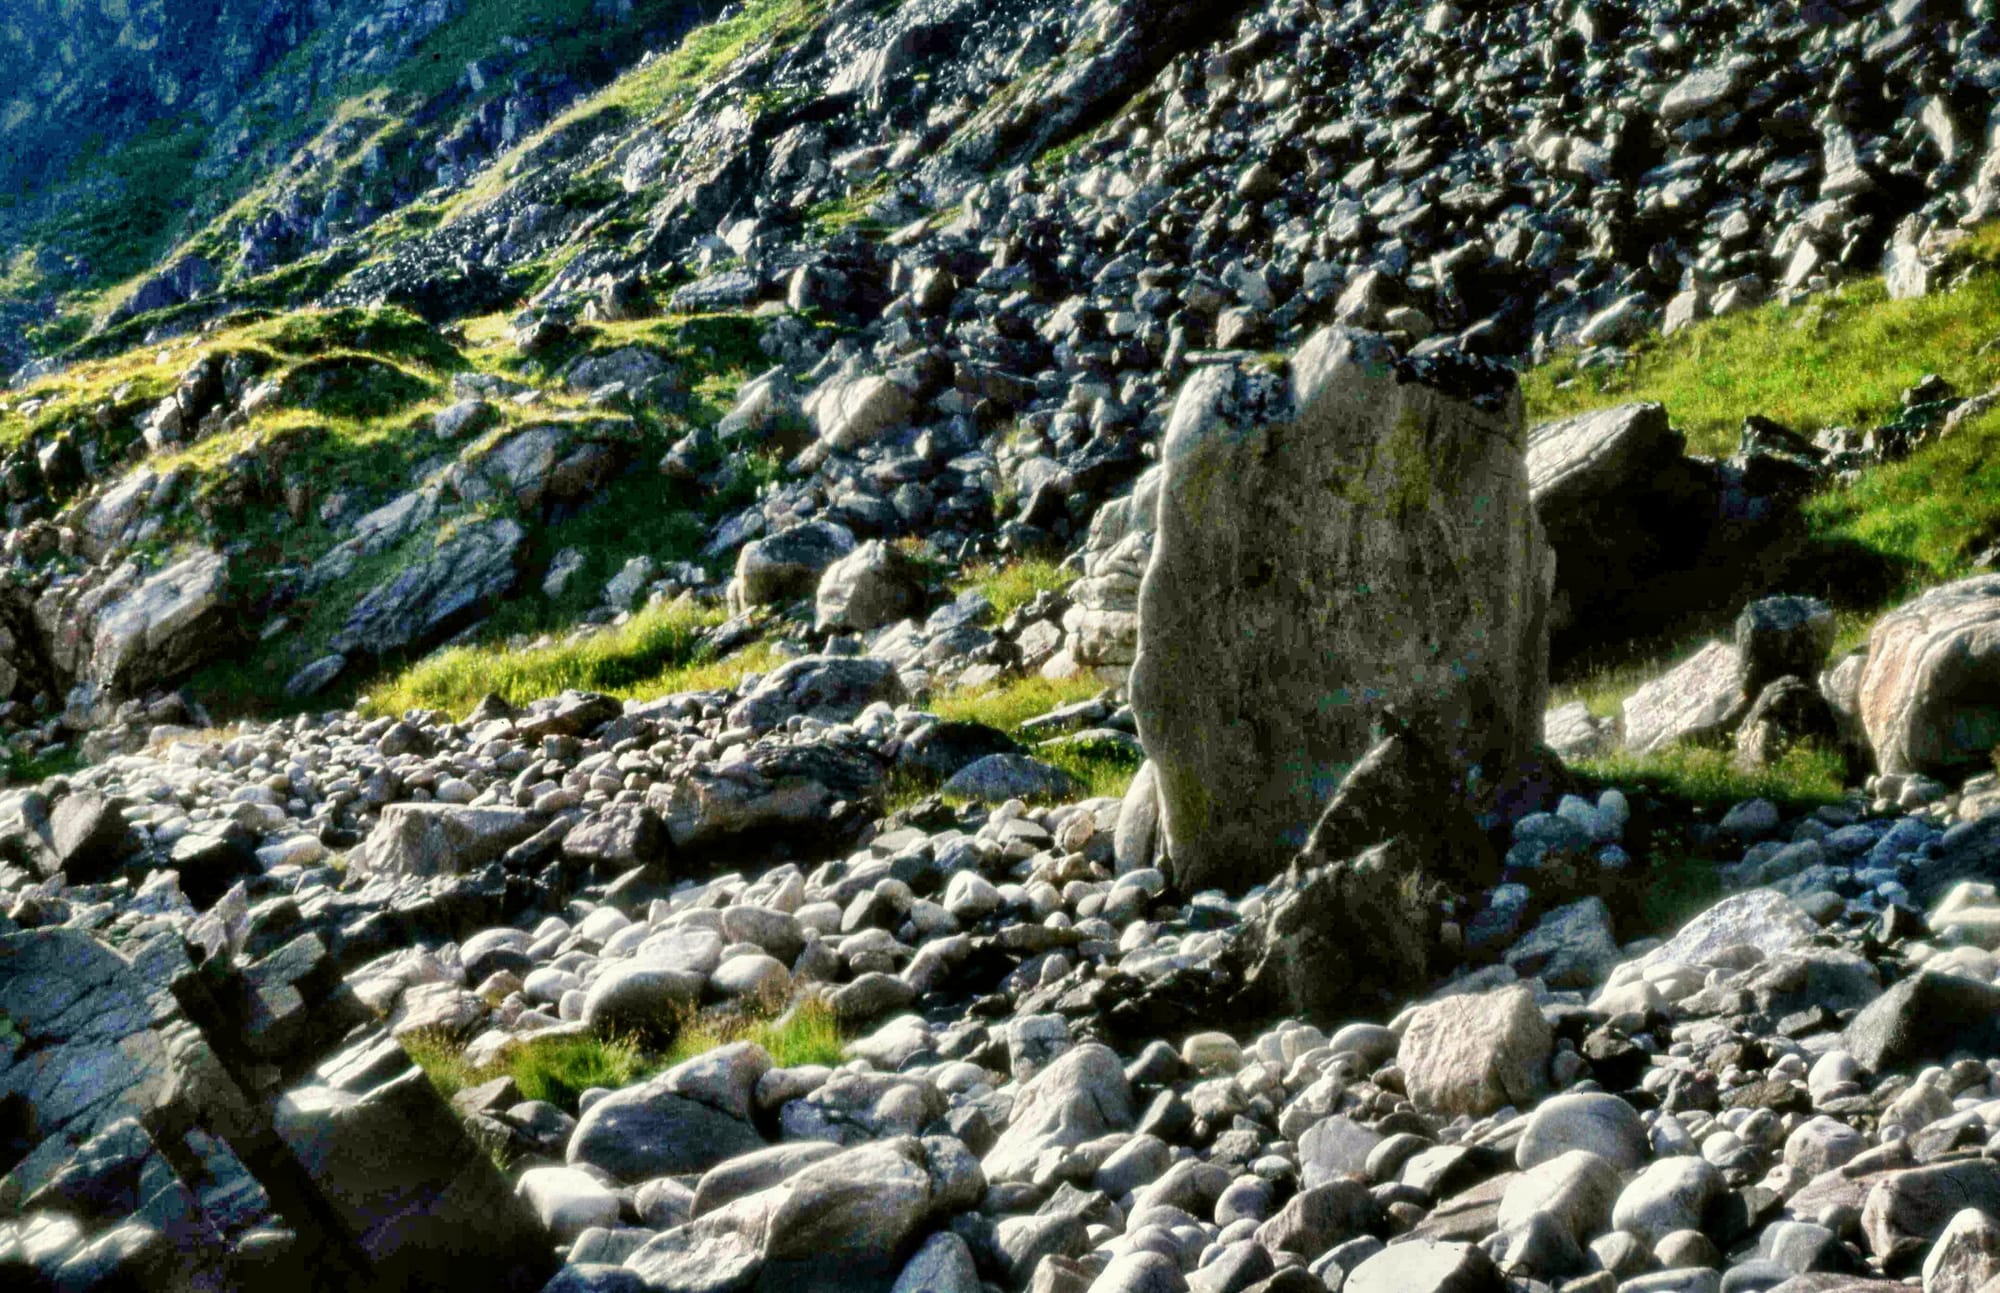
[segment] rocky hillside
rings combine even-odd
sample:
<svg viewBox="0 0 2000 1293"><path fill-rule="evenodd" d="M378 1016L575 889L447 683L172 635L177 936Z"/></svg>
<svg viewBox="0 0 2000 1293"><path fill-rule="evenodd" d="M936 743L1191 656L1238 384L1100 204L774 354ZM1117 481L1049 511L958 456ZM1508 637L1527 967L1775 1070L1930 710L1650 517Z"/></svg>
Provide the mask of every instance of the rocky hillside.
<svg viewBox="0 0 2000 1293"><path fill-rule="evenodd" d="M0 1288L1140 1293L1948 1293L2000 1288L2000 770L2000 29L1988 0L1781 3L910 3L405 0L101 2L0 18L5 175L0 507Z"/></svg>

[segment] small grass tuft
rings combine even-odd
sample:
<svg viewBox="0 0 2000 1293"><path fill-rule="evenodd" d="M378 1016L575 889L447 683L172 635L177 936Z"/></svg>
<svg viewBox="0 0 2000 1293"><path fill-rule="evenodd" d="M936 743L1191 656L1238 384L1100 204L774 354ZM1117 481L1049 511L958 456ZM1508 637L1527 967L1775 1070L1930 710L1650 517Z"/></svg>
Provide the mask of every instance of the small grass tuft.
<svg viewBox="0 0 2000 1293"><path fill-rule="evenodd" d="M649 1061L635 1041L625 1037L602 1039L586 1036L566 1036L528 1044L513 1059L507 1067L525 1099L546 1101L573 1110L582 1092L593 1087L622 1088L642 1080L663 1066Z"/></svg>
<svg viewBox="0 0 2000 1293"><path fill-rule="evenodd" d="M644 607L621 626L528 648L484 645L456 647L428 657L372 692L370 706L377 713L394 714L417 708L466 713L490 692L517 706L570 688L603 692L634 699L727 685L737 677L768 666L768 653L754 647L724 660L709 659L700 648L700 632L722 621L721 612L677 601Z"/></svg>
<svg viewBox="0 0 2000 1293"><path fill-rule="evenodd" d="M400 1038L404 1050L447 1101L473 1085L510 1075L526 1100L543 1100L573 1111L582 1092L593 1087L620 1088L639 1082L666 1066L628 1037L601 1038L583 1035L567 1035L528 1041L497 1064L482 1067L469 1064L462 1047L443 1034L425 1031Z"/></svg>
<svg viewBox="0 0 2000 1293"><path fill-rule="evenodd" d="M1104 684L1088 674L1054 681L1035 674L949 693L932 704L931 710L944 720L977 722L1014 734L1023 722L1059 707L1093 698L1104 690Z"/></svg>
<svg viewBox="0 0 2000 1293"><path fill-rule="evenodd" d="M1053 561L1043 558L1028 558L1010 564L983 566L969 572L963 586L977 590L992 604L996 619L1003 619L1015 610L1028 604L1041 592L1065 592L1077 577Z"/></svg>
<svg viewBox="0 0 2000 1293"><path fill-rule="evenodd" d="M773 1019L765 1008L735 1013L713 1013L699 1017L684 1026L665 1059L666 1068L732 1042L747 1041L764 1048L776 1066L785 1068L812 1065L836 1065L842 1061L845 1040L830 1007L820 998L807 998Z"/></svg>

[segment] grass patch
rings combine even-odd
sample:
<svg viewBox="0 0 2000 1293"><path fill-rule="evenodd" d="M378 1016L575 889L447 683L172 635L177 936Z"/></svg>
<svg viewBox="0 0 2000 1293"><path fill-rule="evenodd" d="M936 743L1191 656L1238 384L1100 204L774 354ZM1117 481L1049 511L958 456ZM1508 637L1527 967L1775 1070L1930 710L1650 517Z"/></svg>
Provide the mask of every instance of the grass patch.
<svg viewBox="0 0 2000 1293"><path fill-rule="evenodd" d="M1840 801L1844 787L1845 761L1837 751L1814 745L1793 746L1768 768L1742 769L1734 763L1732 750L1682 745L1644 754L1622 751L1575 762L1575 770L1592 779L1682 800L1713 811L1750 798L1766 798L1795 811Z"/></svg>
<svg viewBox="0 0 2000 1293"><path fill-rule="evenodd" d="M477 182L447 205L445 222L499 197L519 164L536 157L551 143L575 133L597 135L642 118L657 127L670 126L696 95L741 58L759 49L776 49L801 39L827 10L826 0L748 0L730 17L693 27L672 51L624 73L600 91L583 99L490 164Z"/></svg>
<svg viewBox="0 0 2000 1293"><path fill-rule="evenodd" d="M1080 676L1054 681L1036 674L945 694L931 706L932 711L944 720L979 722L1011 734L1017 732L1022 723L1057 707L1093 698L1103 691L1103 683L1092 677Z"/></svg>
<svg viewBox="0 0 2000 1293"><path fill-rule="evenodd" d="M1970 256L1981 263L1958 289L1911 300L1891 301L1879 280L1858 281L1795 306L1772 304L1638 343L1628 367L1603 373L1580 370L1575 356L1563 356L1523 374L1523 392L1533 419L1544 420L1629 401L1654 400L1664 403L1696 453L1721 454L1731 450L1744 417L1758 413L1807 434L1831 426L1871 427L1893 415L1903 391L1927 373L1938 373L1969 395L2000 384L2000 349L1986 344L2000 338L2000 271L1990 266L1989 235L1973 242Z"/></svg>
<svg viewBox="0 0 2000 1293"><path fill-rule="evenodd" d="M1890 591L1895 597L1920 586L1972 574L1971 558L2000 541L2000 409L1961 427L1954 435L1925 447L1906 460L1871 469L1851 485L1828 489L1807 502L1806 515L1816 541L1823 546L1849 546L1882 556L1907 573L1905 585Z"/></svg>
<svg viewBox="0 0 2000 1293"><path fill-rule="evenodd" d="M593 1087L620 1088L640 1081L667 1066L664 1062L647 1055L633 1039L622 1037L604 1039L581 1035L568 1035L528 1041L500 1063L482 1067L469 1064L462 1049L446 1036L424 1031L400 1039L405 1051L447 1101L466 1089L501 1076L512 1076L524 1099L546 1101L573 1111L582 1092Z"/></svg>
<svg viewBox="0 0 2000 1293"><path fill-rule="evenodd" d="M773 1019L757 1012L713 1013L694 1020L685 1025L665 1058L667 1068L731 1042L749 1042L764 1048L778 1068L812 1065L836 1065L842 1061L845 1040L829 1006L818 998L807 998Z"/></svg>
<svg viewBox="0 0 2000 1293"><path fill-rule="evenodd" d="M725 675L751 671L760 662L747 651L722 662L703 658L698 641L701 631L723 621L723 613L676 602L642 608L624 625L541 646L519 649L498 645L477 645L454 648L429 656L371 693L370 709L389 715L416 708L466 713L487 694L496 694L516 706L572 688L635 698L708 688Z"/></svg>
<svg viewBox="0 0 2000 1293"><path fill-rule="evenodd" d="M941 720L980 722L1019 738L1022 723L1061 706L1095 698L1104 690L1100 681L1086 675L1058 681L1033 675L945 694L929 707ZM1124 747L1105 742L1040 749L1025 741L1031 754L1070 773L1084 784L1084 796L1123 796L1140 764ZM892 786L889 798L891 810L914 803L934 788L907 781Z"/></svg>
<svg viewBox="0 0 2000 1293"><path fill-rule="evenodd" d="M1028 604L1041 592L1063 593L1075 582L1075 576L1055 562L1044 558L1029 558L1009 564L979 567L968 573L966 585L982 594L992 605L997 619L1003 619L1015 610Z"/></svg>
<svg viewBox="0 0 2000 1293"><path fill-rule="evenodd" d="M1107 742L1083 742L1052 749L1036 749L1036 756L1067 771L1084 784L1084 796L1123 798L1143 760L1124 746Z"/></svg>

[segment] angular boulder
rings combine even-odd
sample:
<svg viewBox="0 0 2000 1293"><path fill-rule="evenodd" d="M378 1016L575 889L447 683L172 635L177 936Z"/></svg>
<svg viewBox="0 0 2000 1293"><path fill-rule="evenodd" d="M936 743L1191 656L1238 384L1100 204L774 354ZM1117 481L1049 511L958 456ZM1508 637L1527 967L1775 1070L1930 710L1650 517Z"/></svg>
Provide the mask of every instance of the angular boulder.
<svg viewBox="0 0 2000 1293"><path fill-rule="evenodd" d="M874 442L886 433L907 423L917 404L903 388L881 375L838 376L810 393L803 407L827 449L849 453Z"/></svg>
<svg viewBox="0 0 2000 1293"><path fill-rule="evenodd" d="M922 567L899 549L873 539L828 566L820 578L815 596L815 626L818 631L867 631L916 613L923 600L925 581Z"/></svg>
<svg viewBox="0 0 2000 1293"><path fill-rule="evenodd" d="M1132 1126L1134 1115L1130 1087L1117 1054L1099 1043L1087 1043L1068 1050L1029 1081L1017 1095L1008 1128L983 1159L986 1177L1003 1181L1027 1174L1043 1151L1052 1148L1068 1148Z"/></svg>
<svg viewBox="0 0 2000 1293"><path fill-rule="evenodd" d="M152 575L126 596L104 608L97 619L92 648L91 678L106 690L121 694L136 693L168 680L225 650L232 639L227 607L228 563L219 553L201 550Z"/></svg>
<svg viewBox="0 0 2000 1293"><path fill-rule="evenodd" d="M1665 674L1642 685L1621 704L1625 747L1638 752L1652 752L1680 742L1718 741L1735 728L1750 707L1742 692L1742 658L1733 643L1713 641Z"/></svg>
<svg viewBox="0 0 2000 1293"><path fill-rule="evenodd" d="M1942 775L1987 761L2000 739L2000 577L1986 574L1934 588L1883 616L1873 627L1857 696L1860 716L1880 772Z"/></svg>
<svg viewBox="0 0 2000 1293"><path fill-rule="evenodd" d="M1172 868L1182 888L1243 887L1272 877L1299 847L1339 778L1369 749L1376 720L1390 707L1459 763L1480 765L1488 780L1505 780L1538 744L1547 686L1547 608L1553 562L1528 497L1519 395L1510 375L1470 359L1428 366L1397 362L1386 341L1370 334L1330 327L1305 343L1286 378L1249 366L1203 368L1183 386L1166 433L1156 535L1140 598L1140 647L1130 686L1141 738L1154 765Z"/></svg>
<svg viewBox="0 0 2000 1293"><path fill-rule="evenodd" d="M747 544L739 553L734 579L728 589L731 605L739 609L776 603L813 595L824 571L855 549L855 539L847 528L824 520L802 524Z"/></svg>
<svg viewBox="0 0 2000 1293"><path fill-rule="evenodd" d="M795 846L818 834L831 838L839 833L830 813L836 803L857 803L879 793L886 779L886 765L864 752L827 743L796 746L756 745L742 760L720 765L701 765L669 782L657 783L647 791L647 801L659 814L676 849L695 852L754 837L784 834Z"/></svg>
<svg viewBox="0 0 2000 1293"><path fill-rule="evenodd" d="M527 809L431 803L403 803L388 805L358 853L364 869L388 875L430 876L462 873L498 859L509 849L536 834L545 823Z"/></svg>
<svg viewBox="0 0 2000 1293"><path fill-rule="evenodd" d="M1236 952L1245 966L1246 1007L1309 1016L1351 1013L1357 1001L1378 1000L1384 1005L1426 983L1439 934L1435 891L1465 892L1489 887L1499 878L1498 860L1452 783L1449 765L1412 733L1400 733L1382 740L1347 773L1298 858L1267 895L1264 918L1247 928Z"/></svg>
<svg viewBox="0 0 2000 1293"><path fill-rule="evenodd" d="M899 704L906 696L895 666L887 661L864 657L808 656L790 661L766 675L729 713L729 724L766 732L798 714L828 722L844 722L855 718L872 703Z"/></svg>
<svg viewBox="0 0 2000 1293"><path fill-rule="evenodd" d="M518 577L518 563L527 531L515 520L503 517L464 525L437 546L429 558L412 564L364 595L329 645L335 653L363 652L378 657L403 650L430 645L485 612L491 604L512 589Z"/></svg>

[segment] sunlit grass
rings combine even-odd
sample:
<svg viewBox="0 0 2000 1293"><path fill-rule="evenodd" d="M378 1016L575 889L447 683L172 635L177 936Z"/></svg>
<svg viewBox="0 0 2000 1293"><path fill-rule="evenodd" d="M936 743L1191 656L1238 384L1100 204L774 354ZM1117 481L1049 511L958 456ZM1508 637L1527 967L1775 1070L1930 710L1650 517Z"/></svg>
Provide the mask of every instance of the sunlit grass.
<svg viewBox="0 0 2000 1293"><path fill-rule="evenodd" d="M545 645L519 648L496 644L456 647L430 656L370 691L369 708L376 713L397 714L416 707L465 714L489 693L517 706L573 688L603 692L628 699L646 699L679 691L704 690L732 685L746 673L767 670L774 658L766 647L754 646L720 660L705 658L698 648L702 631L722 622L723 612L678 601L644 607L622 626L583 633Z"/></svg>

